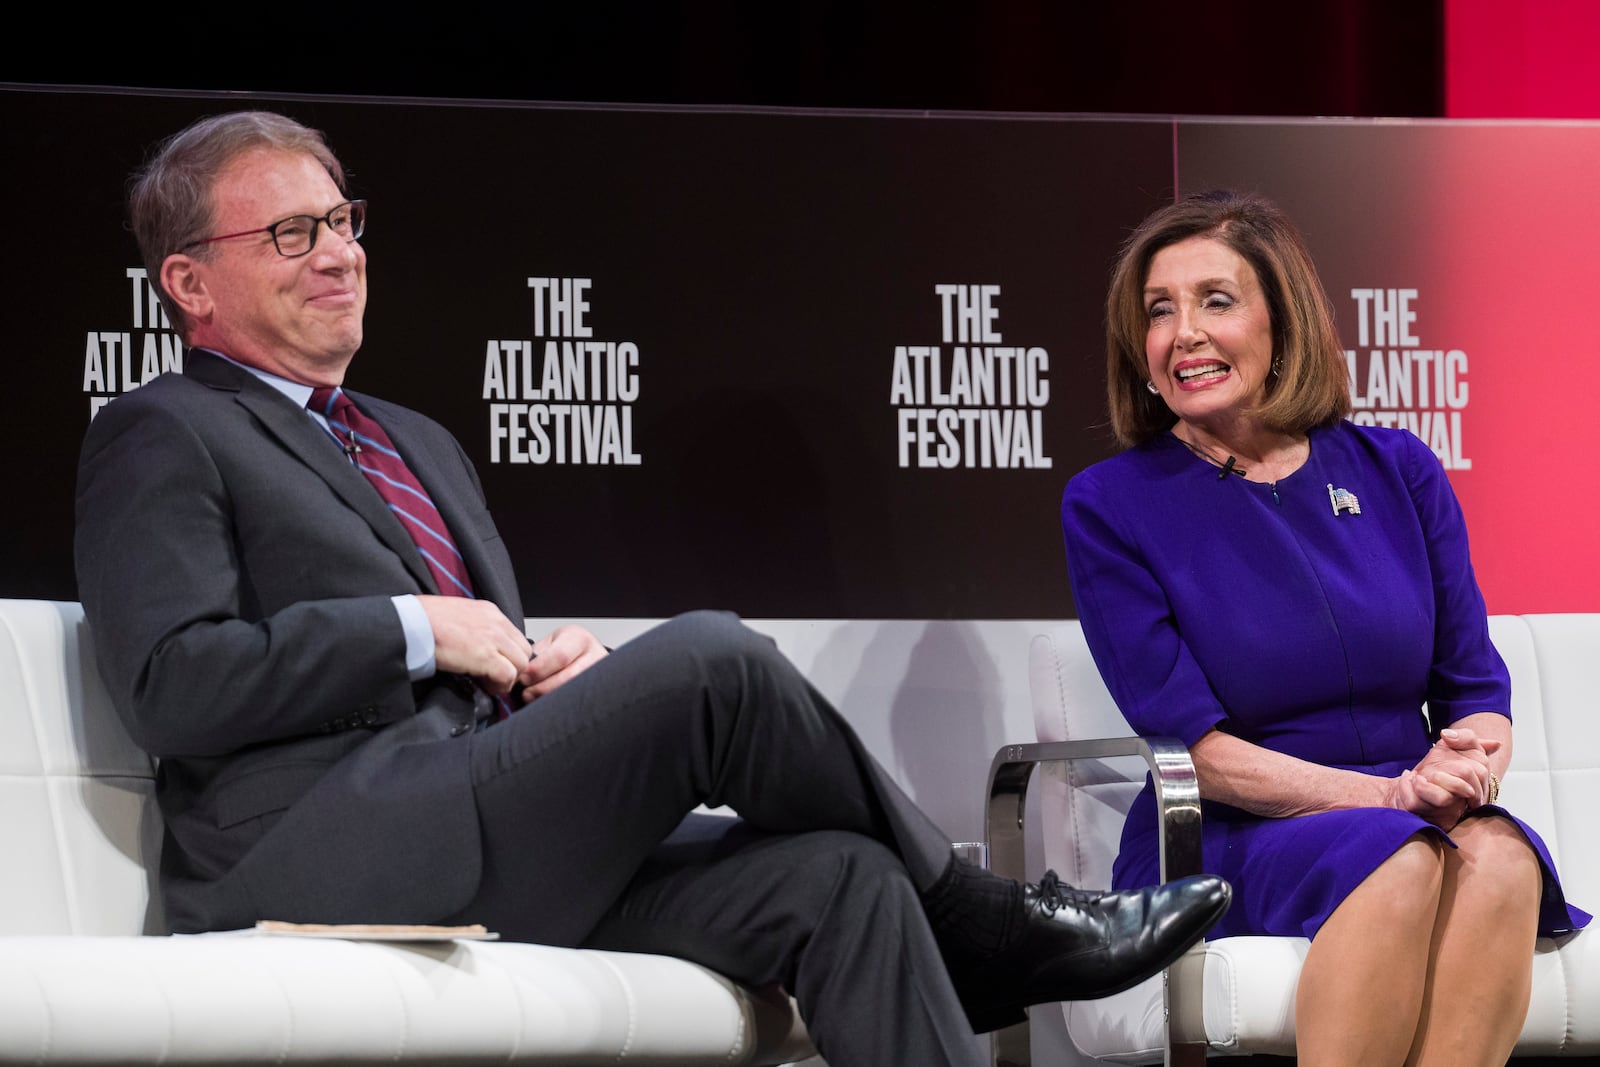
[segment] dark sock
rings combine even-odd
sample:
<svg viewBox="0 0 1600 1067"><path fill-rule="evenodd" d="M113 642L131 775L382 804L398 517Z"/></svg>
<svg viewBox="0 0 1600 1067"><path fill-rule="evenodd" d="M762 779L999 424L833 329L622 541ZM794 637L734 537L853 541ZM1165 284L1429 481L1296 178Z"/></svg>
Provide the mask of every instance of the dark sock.
<svg viewBox="0 0 1600 1067"><path fill-rule="evenodd" d="M953 858L950 865L940 879L922 895L925 912L942 953L949 964L960 965L989 958L1009 947L1021 933L1026 919L1022 885Z"/></svg>

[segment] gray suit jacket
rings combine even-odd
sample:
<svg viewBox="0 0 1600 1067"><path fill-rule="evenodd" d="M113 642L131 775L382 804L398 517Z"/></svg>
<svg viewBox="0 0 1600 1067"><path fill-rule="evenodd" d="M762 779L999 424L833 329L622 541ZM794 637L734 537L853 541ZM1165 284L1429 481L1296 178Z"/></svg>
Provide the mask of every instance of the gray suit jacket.
<svg viewBox="0 0 1600 1067"><path fill-rule="evenodd" d="M487 703L457 679L412 686L404 664L404 639L390 596L437 591L410 538L369 484L307 413L253 376L204 352L191 352L185 375L165 375L104 407L87 432L79 468L76 547L79 593L95 637L99 666L132 737L159 759L158 796L167 825L161 878L170 926L177 931L230 928L262 918L335 922L427 922L463 908L477 888L482 861L464 739ZM352 392L356 405L383 425L447 522L481 598L492 599L519 627L523 616L512 568L469 460L447 430L415 412Z"/></svg>

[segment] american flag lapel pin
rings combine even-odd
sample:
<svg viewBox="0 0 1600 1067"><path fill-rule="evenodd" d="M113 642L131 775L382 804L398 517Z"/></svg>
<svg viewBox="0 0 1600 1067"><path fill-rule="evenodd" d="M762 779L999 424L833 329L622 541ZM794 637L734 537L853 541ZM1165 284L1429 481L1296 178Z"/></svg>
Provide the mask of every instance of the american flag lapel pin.
<svg viewBox="0 0 1600 1067"><path fill-rule="evenodd" d="M1329 482L1327 488L1333 513L1336 517L1342 512L1348 512L1353 515L1359 515L1361 510L1357 496L1353 493L1343 488L1336 488Z"/></svg>

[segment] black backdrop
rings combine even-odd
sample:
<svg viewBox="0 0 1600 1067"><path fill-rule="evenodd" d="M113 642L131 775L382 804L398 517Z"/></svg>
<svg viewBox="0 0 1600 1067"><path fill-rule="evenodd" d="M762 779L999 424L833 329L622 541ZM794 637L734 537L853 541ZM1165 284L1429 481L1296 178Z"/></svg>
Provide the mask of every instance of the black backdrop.
<svg viewBox="0 0 1600 1067"><path fill-rule="evenodd" d="M652 617L707 603L766 617L1056 617L1068 612L1054 505L1066 475L1109 449L1101 427L1100 306L1105 265L1125 229L1171 193L1171 124L872 115L483 107L338 99L264 102L326 131L370 208L368 338L351 371L350 385L424 409L454 429L480 467L498 521L515 553L531 612ZM154 141L199 115L248 104L236 97L0 91L0 118L23 165L5 168L6 203L27 206L12 217L9 290L21 296L0 454L19 458L27 508L6 521L4 590L14 596L72 597L69 533L75 449L96 397L109 394L122 342L97 335L128 333L135 369L158 330L138 328L129 269L138 266L121 202L125 176ZM510 428L484 381L491 342L525 340L541 356L528 278L586 278L590 339L636 346L638 397L626 411L638 464L510 463ZM1029 430L1023 467L985 469L976 443L953 469L917 467L915 443L902 447L899 408L948 406L927 395L891 397L897 346L938 346L946 390L960 335L945 339L941 285L998 287L987 323L1005 346L1045 351L1048 403L985 405Z"/></svg>
<svg viewBox="0 0 1600 1067"><path fill-rule="evenodd" d="M326 131L352 174L354 194L370 198L368 334L350 384L430 412L455 431L479 466L535 616L662 617L692 606L730 607L752 617L957 619L1058 618L1073 614L1057 523L1059 491L1072 473L1112 451L1103 416L1102 298L1110 261L1130 227L1178 192L1222 185L1265 191L1301 223L1329 290L1355 375L1358 419L1410 426L1442 456L1468 516L1480 579L1493 612L1591 610L1600 590L1600 560L1588 546L1600 506L1567 458L1587 455L1587 400L1565 355L1588 331L1586 303L1561 297L1588 268L1600 210L1582 183L1600 160L1600 128L1593 125L1242 121L588 107L0 89L0 118L10 153L0 184L7 205L8 377L0 436L11 479L0 543L0 595L72 598L72 491L78 442L94 407L144 375L174 338L145 317L122 200L124 179L152 143L200 115L241 106L274 106ZM527 350L530 370L578 345L621 356L629 371L613 397L610 374L511 383L503 352ZM574 279L587 337L540 321L532 279ZM581 419L596 435L579 462L534 456L538 418ZM972 395L962 373L1017 364L1038 369L1030 397ZM1362 334L1375 294L1408 302L1405 330ZM981 426L1000 430L1006 464L984 459Z"/></svg>

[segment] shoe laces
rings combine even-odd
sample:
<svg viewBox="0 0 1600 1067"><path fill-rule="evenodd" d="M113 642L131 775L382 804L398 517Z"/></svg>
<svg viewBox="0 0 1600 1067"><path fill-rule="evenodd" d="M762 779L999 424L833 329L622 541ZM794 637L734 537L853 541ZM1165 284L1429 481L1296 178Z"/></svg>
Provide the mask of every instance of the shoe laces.
<svg viewBox="0 0 1600 1067"><path fill-rule="evenodd" d="M1077 888L1061 881L1059 877L1053 869L1047 869L1037 884L1039 905L1049 914L1054 915L1057 910L1071 906L1082 906L1090 903L1102 895L1097 893Z"/></svg>

